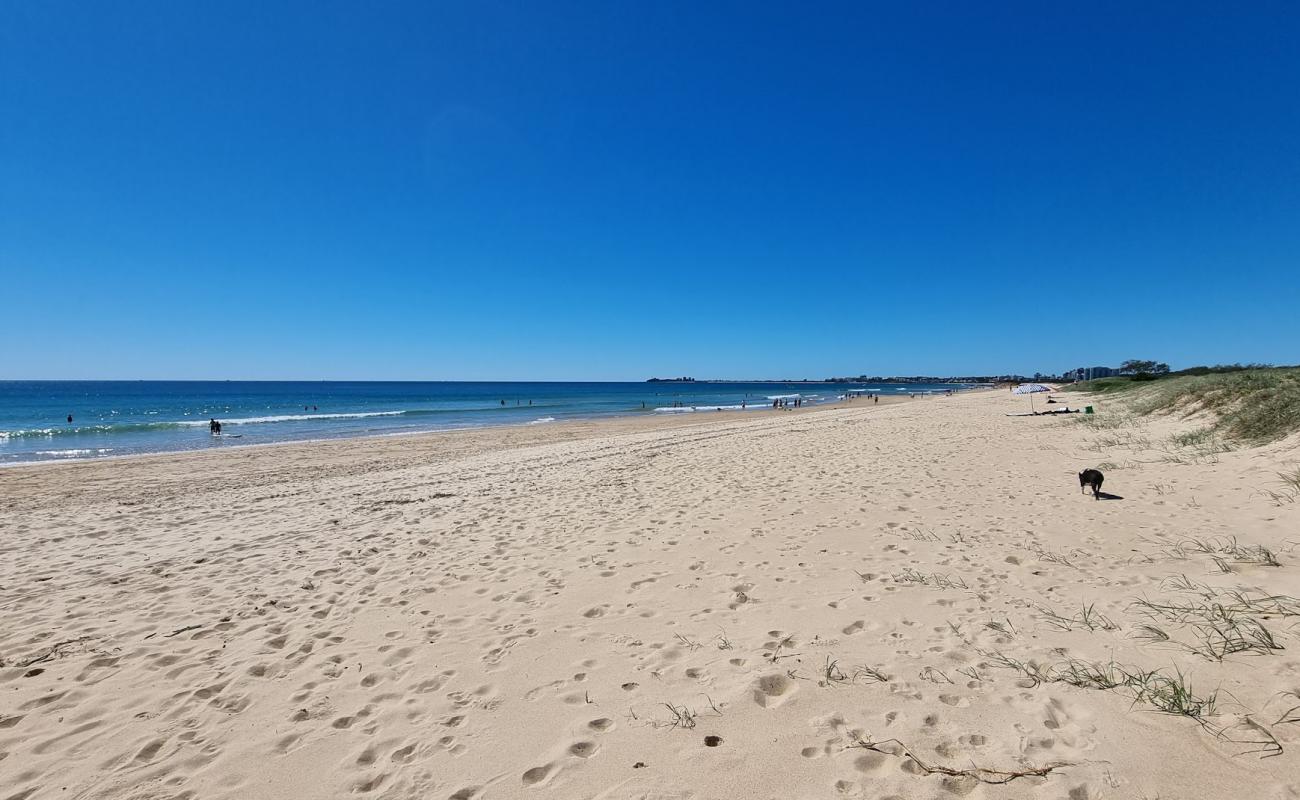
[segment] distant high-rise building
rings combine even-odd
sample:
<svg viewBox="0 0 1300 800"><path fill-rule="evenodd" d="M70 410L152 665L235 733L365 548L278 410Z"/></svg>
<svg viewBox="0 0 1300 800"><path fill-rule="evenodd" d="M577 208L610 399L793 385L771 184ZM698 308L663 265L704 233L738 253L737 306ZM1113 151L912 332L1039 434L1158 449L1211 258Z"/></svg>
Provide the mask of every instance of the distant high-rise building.
<svg viewBox="0 0 1300 800"><path fill-rule="evenodd" d="M1094 367L1080 367L1065 373L1065 377L1078 381L1091 380L1099 378L1109 377L1117 374L1117 370L1103 366L1096 366Z"/></svg>

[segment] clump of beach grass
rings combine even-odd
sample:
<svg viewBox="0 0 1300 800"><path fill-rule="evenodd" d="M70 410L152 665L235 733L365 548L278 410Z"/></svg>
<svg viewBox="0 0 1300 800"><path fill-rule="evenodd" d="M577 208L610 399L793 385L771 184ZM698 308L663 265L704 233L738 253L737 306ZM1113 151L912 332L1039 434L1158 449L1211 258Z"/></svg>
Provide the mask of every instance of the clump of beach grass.
<svg viewBox="0 0 1300 800"><path fill-rule="evenodd" d="M1105 434L1099 436L1087 445L1088 449L1098 452L1103 452L1113 448L1122 447L1134 452L1138 452L1152 449L1152 441L1147 437L1129 430Z"/></svg>
<svg viewBox="0 0 1300 800"><path fill-rule="evenodd" d="M1168 438L1169 448L1164 448L1164 461L1185 464L1189 463L1198 464L1202 463L1211 464L1219 462L1219 454L1229 452L1232 448L1211 427L1203 427L1189 431L1173 434Z"/></svg>
<svg viewBox="0 0 1300 800"><path fill-rule="evenodd" d="M682 634L675 634L675 639L683 646L692 652L701 648L702 644Z"/></svg>
<svg viewBox="0 0 1300 800"><path fill-rule="evenodd" d="M1166 557L1178 560L1185 560L1194 555L1208 555L1217 561L1224 562L1228 560L1238 564L1277 567L1282 566L1276 552L1267 546L1256 544L1243 544L1234 536L1216 536L1214 537L1190 537L1163 548ZM1220 572L1229 572L1233 570L1223 568L1221 563Z"/></svg>
<svg viewBox="0 0 1300 800"><path fill-rule="evenodd" d="M1045 622L1061 631L1072 631L1078 628L1084 628L1090 631L1102 630L1107 631L1119 630L1120 626L1108 617L1095 609L1095 603L1082 603L1079 612L1067 617L1047 607L1040 607L1040 612Z"/></svg>
<svg viewBox="0 0 1300 800"><path fill-rule="evenodd" d="M890 677L882 671L876 668L864 665L857 668L857 676L868 682L889 683Z"/></svg>
<svg viewBox="0 0 1300 800"><path fill-rule="evenodd" d="M923 573L911 567L906 567L899 573L894 573L892 577L896 583L906 584L911 583L929 586L934 588L945 589L955 588L964 590L968 590L969 586L961 576L954 577L950 575L936 572L932 573Z"/></svg>
<svg viewBox="0 0 1300 800"><path fill-rule="evenodd" d="M1282 566L1276 555L1270 548L1256 544L1240 544L1235 537L1221 537L1206 538L1191 538L1182 545L1188 552L1227 556L1238 563L1274 567Z"/></svg>
<svg viewBox="0 0 1300 800"><path fill-rule="evenodd" d="M1143 704L1163 713L1188 717L1205 725L1206 718L1214 715L1217 707L1217 691L1202 695L1196 694L1186 676L1177 669L1172 676L1160 671L1125 665L1113 660L1104 662L1071 659L1044 667L1032 662L1021 661L996 651L979 651L993 666L1008 669L1019 673L1033 684L1062 683L1080 688L1099 690L1125 690L1131 694L1135 703Z"/></svg>
<svg viewBox="0 0 1300 800"><path fill-rule="evenodd" d="M822 673L823 680L819 684L823 686L828 686L842 684L851 682L851 677L840 668L838 660L833 659L827 655Z"/></svg>
<svg viewBox="0 0 1300 800"><path fill-rule="evenodd" d="M1130 607L1153 622L1138 627L1131 636L1152 644L1170 644L1211 661L1221 662L1235 654L1266 655L1285 649L1273 631L1263 621L1300 615L1300 598L1239 589L1221 591L1183 577L1165 582L1168 590L1195 595L1195 599L1135 599ZM1179 641L1154 623L1173 626L1190 634L1191 642Z"/></svg>
<svg viewBox="0 0 1300 800"><path fill-rule="evenodd" d="M1289 472L1278 472L1277 474L1283 486L1295 494L1300 495L1300 466Z"/></svg>
<svg viewBox="0 0 1300 800"><path fill-rule="evenodd" d="M669 711L670 717L666 724L671 728L692 729L696 727L697 723L697 714L695 710L684 705L679 706L666 702L662 704Z"/></svg>
<svg viewBox="0 0 1300 800"><path fill-rule="evenodd" d="M1276 473L1278 479L1277 483L1279 490L1266 489L1261 492L1279 506L1285 503L1295 503L1300 497L1300 466L1291 471L1280 471Z"/></svg>

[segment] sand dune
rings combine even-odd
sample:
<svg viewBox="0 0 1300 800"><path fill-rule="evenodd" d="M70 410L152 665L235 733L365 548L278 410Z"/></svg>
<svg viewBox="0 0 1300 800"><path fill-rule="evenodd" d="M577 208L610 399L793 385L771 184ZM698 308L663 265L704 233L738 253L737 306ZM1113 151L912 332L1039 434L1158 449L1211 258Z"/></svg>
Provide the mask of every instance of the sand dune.
<svg viewBox="0 0 1300 800"><path fill-rule="evenodd" d="M0 469L0 800L51 798L903 798L1300 797L1300 503L1269 495L1277 471L1300 462L1295 444L1221 453L1170 444L1175 420L1097 430L1071 418L1009 418L1026 400L995 392L797 413L577 424ZM1104 463L1109 501L1080 494L1075 472Z"/></svg>

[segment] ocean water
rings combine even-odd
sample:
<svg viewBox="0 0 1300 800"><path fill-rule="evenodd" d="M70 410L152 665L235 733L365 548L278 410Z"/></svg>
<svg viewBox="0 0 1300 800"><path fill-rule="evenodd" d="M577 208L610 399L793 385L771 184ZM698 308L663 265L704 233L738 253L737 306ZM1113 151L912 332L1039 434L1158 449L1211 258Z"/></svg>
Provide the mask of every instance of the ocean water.
<svg viewBox="0 0 1300 800"><path fill-rule="evenodd" d="M771 410L772 397L799 398L810 404L835 401L848 389L874 391L884 394L943 391L965 387L947 384L695 383L292 382L38 381L0 381L0 465L36 461L77 459L371 435L396 435L486 426L550 424L559 420L617 415L698 413L719 408L763 412ZM211 436L207 425L213 417L222 422L222 436Z"/></svg>

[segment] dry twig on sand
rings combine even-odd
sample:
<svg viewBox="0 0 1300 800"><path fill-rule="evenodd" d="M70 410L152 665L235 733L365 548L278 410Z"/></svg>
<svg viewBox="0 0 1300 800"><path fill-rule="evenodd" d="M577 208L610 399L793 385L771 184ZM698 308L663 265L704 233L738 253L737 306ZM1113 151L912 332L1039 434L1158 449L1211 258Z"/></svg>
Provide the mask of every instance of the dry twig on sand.
<svg viewBox="0 0 1300 800"><path fill-rule="evenodd" d="M61 641L54 644L45 652L25 659L16 661L13 666L20 668L24 668L50 660L61 655L61 649L67 646L79 643L89 638L88 636L84 636L73 639Z"/></svg>
<svg viewBox="0 0 1300 800"><path fill-rule="evenodd" d="M974 766L969 768L959 769L925 762L915 755L907 746L897 739L883 740L879 742L854 736L854 744L849 747L865 749L888 755L910 759L926 775L938 774L956 777L969 777L986 784L1005 784L1021 778L1032 777L1044 777L1059 769L1070 766L1075 766L1074 762L1053 762L1039 767L1029 766L1015 770L1003 770Z"/></svg>

